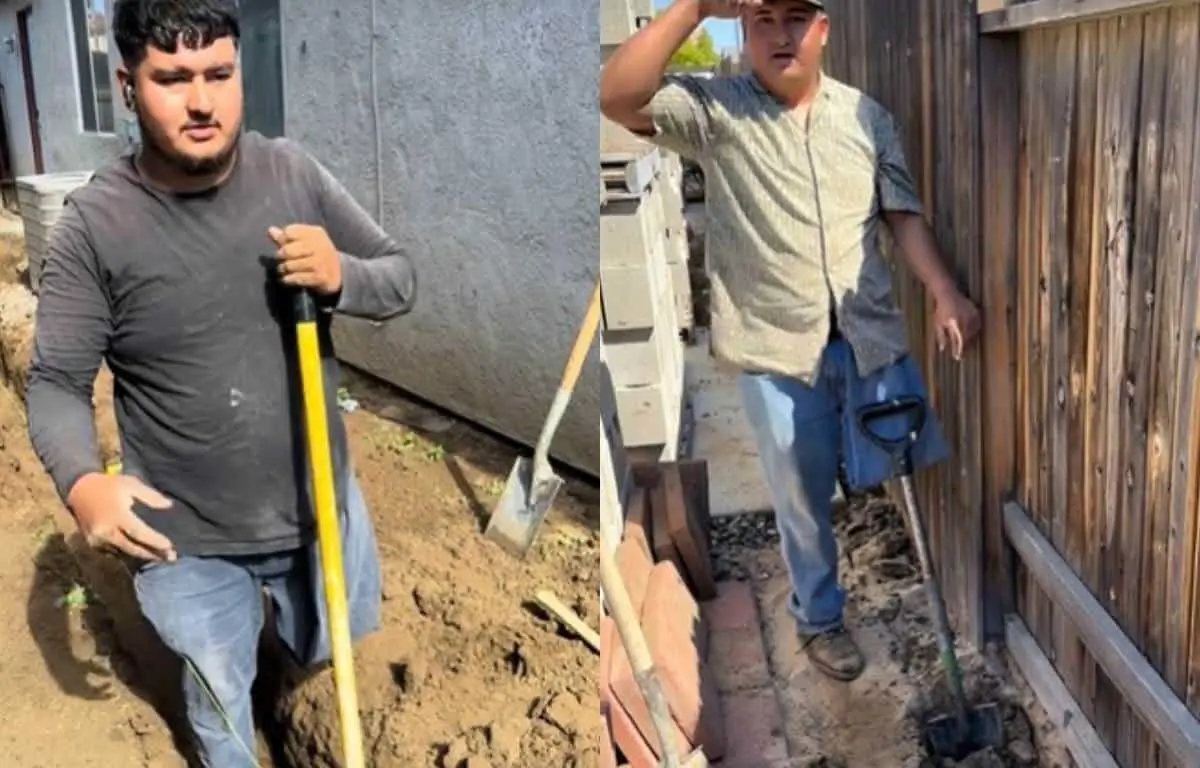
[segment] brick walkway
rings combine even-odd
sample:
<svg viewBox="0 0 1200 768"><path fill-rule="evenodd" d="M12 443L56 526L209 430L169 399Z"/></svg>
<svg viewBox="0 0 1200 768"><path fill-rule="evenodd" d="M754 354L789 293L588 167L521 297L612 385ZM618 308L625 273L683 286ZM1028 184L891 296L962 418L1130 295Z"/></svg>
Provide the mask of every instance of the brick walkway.
<svg viewBox="0 0 1200 768"><path fill-rule="evenodd" d="M786 768L790 763L783 727L782 709L774 688L755 598L748 582L729 581L718 584L719 597L703 605L710 632L708 657L721 697L721 709L725 723L726 757L717 764L723 768Z"/></svg>

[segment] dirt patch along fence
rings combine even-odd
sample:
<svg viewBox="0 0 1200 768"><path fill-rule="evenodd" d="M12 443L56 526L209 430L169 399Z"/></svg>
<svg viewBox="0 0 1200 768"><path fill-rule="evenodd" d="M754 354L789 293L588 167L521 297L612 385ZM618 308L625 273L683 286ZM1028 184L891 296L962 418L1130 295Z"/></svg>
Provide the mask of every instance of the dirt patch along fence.
<svg viewBox="0 0 1200 768"><path fill-rule="evenodd" d="M891 109L905 130L906 150L943 248L968 292L983 306L985 328L979 348L958 366L934 354L924 293L901 269L897 281L915 349L956 453L953 463L922 478L922 492L959 634L969 641L1026 633L1037 642L1010 642L1012 657L1029 675L1053 668L1055 679L1040 681L1069 693L1058 708L1088 723L1076 749L1097 738L1121 766L1200 765L1200 599L1200 389L1194 382L1200 356L1200 100L1200 3L1195 0L1034 0L1022 3L964 0L844 0L833 13L830 73L867 91Z"/></svg>

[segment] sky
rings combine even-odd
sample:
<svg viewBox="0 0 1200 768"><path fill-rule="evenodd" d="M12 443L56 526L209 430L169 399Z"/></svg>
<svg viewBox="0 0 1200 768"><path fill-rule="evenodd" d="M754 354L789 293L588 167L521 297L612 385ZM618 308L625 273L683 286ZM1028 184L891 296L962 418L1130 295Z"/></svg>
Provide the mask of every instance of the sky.
<svg viewBox="0 0 1200 768"><path fill-rule="evenodd" d="M737 29L736 22L729 20L707 20L704 25L712 36L717 50L721 52L735 52L737 48ZM661 10L670 4L671 0L655 0L655 9Z"/></svg>

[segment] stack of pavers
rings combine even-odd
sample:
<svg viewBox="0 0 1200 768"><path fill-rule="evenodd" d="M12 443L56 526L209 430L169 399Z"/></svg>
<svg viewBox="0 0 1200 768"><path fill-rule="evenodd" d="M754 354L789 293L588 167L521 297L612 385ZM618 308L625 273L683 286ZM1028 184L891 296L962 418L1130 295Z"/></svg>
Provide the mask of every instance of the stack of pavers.
<svg viewBox="0 0 1200 768"><path fill-rule="evenodd" d="M635 483L629 497L621 540L616 550L617 565L643 629L667 699L679 755L685 755L700 747L710 762L719 761L726 753L726 734L713 667L708 663L709 625L700 603L718 597L709 555L710 531L707 497L707 467L703 460L640 465L635 471ZM658 768L663 753L647 707L612 619L606 617L601 624L600 700L610 738L605 739L602 767Z"/></svg>

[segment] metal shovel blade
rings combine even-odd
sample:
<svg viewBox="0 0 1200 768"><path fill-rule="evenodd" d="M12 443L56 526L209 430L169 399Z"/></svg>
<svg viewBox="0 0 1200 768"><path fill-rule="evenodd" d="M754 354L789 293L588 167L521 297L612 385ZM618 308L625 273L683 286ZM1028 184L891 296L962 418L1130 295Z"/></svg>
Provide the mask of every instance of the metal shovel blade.
<svg viewBox="0 0 1200 768"><path fill-rule="evenodd" d="M1005 745L1003 722L1000 710L995 703L987 703L967 709L967 732L963 734L957 718L951 715L939 715L928 720L924 730L927 749L932 757L961 760L974 753L988 748L999 749Z"/></svg>
<svg viewBox="0 0 1200 768"><path fill-rule="evenodd" d="M524 558L536 537L539 528L564 482L558 475L550 473L534 481L533 462L526 458L518 458L509 476L503 493L495 507L484 534L486 538L496 543L511 555Z"/></svg>

